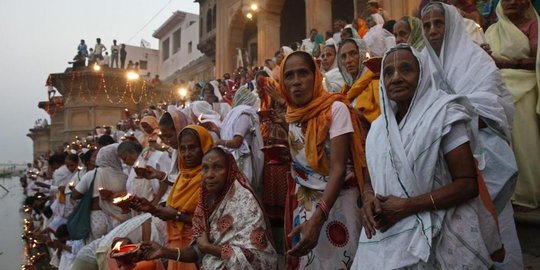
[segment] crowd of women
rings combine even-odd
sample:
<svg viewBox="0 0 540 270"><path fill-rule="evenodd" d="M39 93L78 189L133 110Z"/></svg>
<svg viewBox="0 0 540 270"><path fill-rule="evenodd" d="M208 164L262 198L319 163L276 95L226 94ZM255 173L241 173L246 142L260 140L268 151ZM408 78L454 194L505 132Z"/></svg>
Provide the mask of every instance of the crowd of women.
<svg viewBox="0 0 540 270"><path fill-rule="evenodd" d="M227 78L198 85L199 91L193 89L189 105L145 110L138 126L141 136L127 136L117 143L103 135L96 148L85 151L81 156L67 155L64 161L55 154L48 159L50 180L34 180L28 190L45 192L52 199L33 203L52 210L43 223L47 233L51 235L50 247L61 251L60 269L307 269L523 269L522 257L512 211L538 208L540 198L540 150L538 86L538 16L528 0L500 0L496 10L498 20L485 34L463 17L460 9L445 3L428 3L421 9L420 18L404 17L393 25L394 38L390 39L382 27L382 17L376 13L371 15L370 29L359 34L354 26L346 26L338 39L327 39L319 62L310 53L283 47L276 55L276 66L262 69L249 79L250 70L238 69L238 80ZM85 199L90 216L74 219ZM82 220L89 224L86 233L71 225ZM122 252L123 248L133 247L133 252Z"/></svg>

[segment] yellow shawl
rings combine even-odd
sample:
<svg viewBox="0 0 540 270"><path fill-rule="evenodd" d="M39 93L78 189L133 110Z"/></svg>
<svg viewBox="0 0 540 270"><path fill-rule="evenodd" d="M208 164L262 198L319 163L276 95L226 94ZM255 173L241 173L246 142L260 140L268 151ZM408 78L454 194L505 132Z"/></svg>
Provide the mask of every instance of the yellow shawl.
<svg viewBox="0 0 540 270"><path fill-rule="evenodd" d="M193 168L185 168L182 156L179 150L179 166L180 172L172 188L172 190L167 200L167 205L187 214L193 214L197 205L199 198L199 189L201 185L202 175L202 165L200 164ZM213 141L210 135L206 129L200 126L194 125L188 125L182 130L191 129L197 133L199 138L202 152L205 153L213 147ZM180 222L176 222L179 231L182 232L184 223Z"/></svg>
<svg viewBox="0 0 540 270"><path fill-rule="evenodd" d="M367 68L365 73L350 87L346 84L342 87L341 93L346 95L348 100L352 103L356 100L355 105L354 103L355 108L362 112L367 120L371 123L381 114L380 108L379 87L379 81L376 77L374 73Z"/></svg>
<svg viewBox="0 0 540 270"><path fill-rule="evenodd" d="M537 51L536 71L517 69L501 69L501 74L504 78L508 88L512 95L514 102L518 101L530 91L534 89L534 91L539 91L538 82L540 82L540 57L537 56L540 51L540 41L536 48L530 48L528 39L526 35L505 16L500 1L496 10L499 21L488 28L485 35L490 46L494 57L505 60L516 60L531 57L531 51ZM531 3L529 8L525 13L525 17L540 20ZM540 115L540 100L538 98L536 110Z"/></svg>
<svg viewBox="0 0 540 270"><path fill-rule="evenodd" d="M306 105L302 107L296 106L292 101L289 93L284 84L283 79L280 83L280 91L285 98L288 106L287 110L286 119L287 123L300 123L307 122L305 148L306 157L311 168L321 175L326 176L330 174L329 162L324 149L326 141L328 137L331 124L332 114L331 106L335 101L339 101L345 104L349 110L354 131L351 137L350 152L354 165L355 174L360 188L364 186L363 168L366 168L364 144L365 137L363 131L360 126L359 120L354 110L344 95L337 93L328 93L323 87L323 78L318 66L313 59L308 53L300 51L296 51L285 58L282 63L280 75L284 79L285 64L290 56L303 53L308 54L315 67L313 96L311 101Z"/></svg>

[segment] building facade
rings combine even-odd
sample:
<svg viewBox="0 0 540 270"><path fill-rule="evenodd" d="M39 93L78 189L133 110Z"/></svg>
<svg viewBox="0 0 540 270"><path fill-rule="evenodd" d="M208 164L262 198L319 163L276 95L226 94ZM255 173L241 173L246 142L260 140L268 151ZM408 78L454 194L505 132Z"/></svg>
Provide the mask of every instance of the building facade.
<svg viewBox="0 0 540 270"><path fill-rule="evenodd" d="M134 63L139 62L139 74L142 76L149 74L153 77L153 75L158 74L159 68L159 61L158 59L159 55L159 51L155 49L141 47L129 45L126 45L126 65L130 60Z"/></svg>
<svg viewBox="0 0 540 270"><path fill-rule="evenodd" d="M239 48L247 53L250 64L259 65L267 58L271 58L280 47L306 38L310 30L314 28L320 32L333 31L333 20L343 17L350 19L367 16L366 5L368 0L196 0L200 5L200 38L199 49L207 56L215 61L215 76L219 77L226 72L232 72L237 65L238 52ZM392 18L399 18L403 16L412 14L420 0L385 0L383 4L385 9Z"/></svg>
<svg viewBox="0 0 540 270"><path fill-rule="evenodd" d="M195 14L180 11L176 11L154 32L153 37L159 40L159 74L162 81L166 82L193 81L206 79L210 79L212 75L213 64L211 60L204 56L198 49L199 39L199 16Z"/></svg>

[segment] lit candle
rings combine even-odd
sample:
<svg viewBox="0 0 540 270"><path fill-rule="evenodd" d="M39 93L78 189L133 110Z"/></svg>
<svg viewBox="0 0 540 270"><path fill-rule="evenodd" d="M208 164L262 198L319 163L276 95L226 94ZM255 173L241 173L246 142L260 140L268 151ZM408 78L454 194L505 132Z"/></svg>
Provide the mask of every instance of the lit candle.
<svg viewBox="0 0 540 270"><path fill-rule="evenodd" d="M370 57L370 56L369 52L366 52L366 59L369 59Z"/></svg>
<svg viewBox="0 0 540 270"><path fill-rule="evenodd" d="M117 241L112 250L115 251L119 251L122 243L121 241Z"/></svg>
<svg viewBox="0 0 540 270"><path fill-rule="evenodd" d="M103 187L99 187L98 190L100 191L104 189Z"/></svg>
<svg viewBox="0 0 540 270"><path fill-rule="evenodd" d="M117 197L113 199L113 204L117 204L127 200L130 199L131 195L132 194L128 193L126 195L121 197Z"/></svg>
<svg viewBox="0 0 540 270"><path fill-rule="evenodd" d="M74 181L71 181L69 184L70 187L73 187L74 185Z"/></svg>

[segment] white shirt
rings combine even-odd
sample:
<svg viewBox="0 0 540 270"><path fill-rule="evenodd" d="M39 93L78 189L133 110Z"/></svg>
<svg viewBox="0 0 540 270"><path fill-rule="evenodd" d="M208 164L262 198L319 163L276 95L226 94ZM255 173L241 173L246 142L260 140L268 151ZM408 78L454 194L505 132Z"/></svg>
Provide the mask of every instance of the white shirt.
<svg viewBox="0 0 540 270"><path fill-rule="evenodd" d="M305 39L302 41L301 50L307 52L311 54L315 45L314 41L310 41L312 40L308 38L309 39Z"/></svg>

